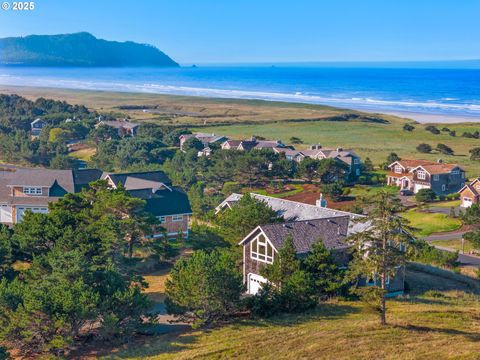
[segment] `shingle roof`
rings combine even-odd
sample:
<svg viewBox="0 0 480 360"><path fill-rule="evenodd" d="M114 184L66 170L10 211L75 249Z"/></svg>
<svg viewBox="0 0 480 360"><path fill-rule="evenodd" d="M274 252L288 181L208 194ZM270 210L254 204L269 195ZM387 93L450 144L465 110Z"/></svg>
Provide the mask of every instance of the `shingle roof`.
<svg viewBox="0 0 480 360"><path fill-rule="evenodd" d="M456 168L460 168L458 165L454 164L432 163L434 164L426 165L422 165L422 169L423 168L430 174L442 174L449 173Z"/></svg>
<svg viewBox="0 0 480 360"><path fill-rule="evenodd" d="M174 187L170 190L166 189L159 190L153 193L149 188L150 194L148 194L143 190L139 190L129 191L132 195L146 200L145 210L151 213L155 216L161 216L179 214L191 214L192 210L186 193L179 188Z"/></svg>
<svg viewBox="0 0 480 360"><path fill-rule="evenodd" d="M280 216L286 221L300 221L318 219L342 216L347 216L353 220L358 220L364 217L363 216L356 214L339 210L307 204L299 202L252 193L249 194L256 199L262 201L272 208ZM220 204L216 208L217 213L226 206L231 207L243 197L243 194L234 193L229 196ZM353 221L349 225L349 234L357 232L369 226L365 223Z"/></svg>
<svg viewBox="0 0 480 360"><path fill-rule="evenodd" d="M348 234L348 228L350 220L349 216L339 216L339 217L290 222L277 224L260 225L259 227L272 243L274 247L278 250L282 247L287 238L291 237L293 241L296 251L299 254L311 251L313 244L321 239L327 249L333 250L340 249L344 249L350 247L345 241ZM243 243L250 240L248 238Z"/></svg>
<svg viewBox="0 0 480 360"><path fill-rule="evenodd" d="M75 192L80 192L83 188L87 188L89 183L100 179L102 175L103 171L96 169L74 169L73 172L74 181L75 185Z"/></svg>

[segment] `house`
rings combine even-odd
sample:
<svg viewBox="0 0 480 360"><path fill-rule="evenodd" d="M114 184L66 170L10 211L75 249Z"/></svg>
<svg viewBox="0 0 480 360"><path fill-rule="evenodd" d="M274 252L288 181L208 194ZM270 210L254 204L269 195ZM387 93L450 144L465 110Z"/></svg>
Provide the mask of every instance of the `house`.
<svg viewBox="0 0 480 360"><path fill-rule="evenodd" d="M195 133L193 134L183 134L179 136L180 145L180 149L183 149L183 145L187 140L191 138L195 138L202 142L205 148L209 147L212 144L220 144L228 140L227 136L215 135L214 133L208 134L210 133Z"/></svg>
<svg viewBox="0 0 480 360"><path fill-rule="evenodd" d="M31 122L31 135L34 136L39 136L42 130L47 124L47 123L39 118L38 118Z"/></svg>
<svg viewBox="0 0 480 360"><path fill-rule="evenodd" d="M122 173L103 173L101 178L107 181L112 188L116 188L121 185L133 196L142 199L146 201L145 210L157 217L164 228L169 238L175 238L180 235L186 237L189 235L189 222L192 212L187 195L184 191L177 187L172 186L171 181L163 171L150 171L148 172ZM162 234L154 234L153 236L159 236Z"/></svg>
<svg viewBox="0 0 480 360"><path fill-rule="evenodd" d="M480 178L476 178L476 179L467 184L458 191L460 195L461 203L461 207L468 208L474 204L478 204L480 197Z"/></svg>
<svg viewBox="0 0 480 360"><path fill-rule="evenodd" d="M131 136L135 136L138 128L139 124L130 122L131 121L123 120L101 120L94 126L97 127L103 125L107 126L112 127L118 130L118 134L120 137Z"/></svg>
<svg viewBox="0 0 480 360"><path fill-rule="evenodd" d="M455 164L447 164L440 161L436 162L421 160L408 160L406 159L393 162L388 167L390 171L387 175L387 185L397 186L402 190L408 190L416 193L422 189L432 189L437 195L445 195L457 192L465 186L465 171L459 166Z"/></svg>
<svg viewBox="0 0 480 360"><path fill-rule="evenodd" d="M6 167L2 165L0 168L0 223L8 225L12 225L21 221L25 212L29 210L35 213L47 213L49 203L57 201L66 194L81 191L81 189L87 186L89 182L99 178L102 173L98 170L93 169L71 170L55 170L36 168L28 168Z"/></svg>
<svg viewBox="0 0 480 360"><path fill-rule="evenodd" d="M286 223L264 224L258 226L239 243L243 249L243 278L248 294L256 294L267 280L261 276L261 269L265 266L274 262L278 252L288 237L292 238L298 257L306 256L312 249L314 243L321 240L332 253L337 264L342 267L347 267L351 258L349 250L351 246L346 240L350 235L366 230L370 225L366 222L358 222L363 216L322 206L321 198L316 205L312 205L255 194L250 195L255 198L266 203L284 219ZM396 275L386 280L390 297L404 292L404 267L399 267ZM243 195L239 194L232 194L217 207L217 212L226 211L234 206L236 202L240 200ZM375 285L378 280L373 277L369 279L363 279L362 284L367 285Z"/></svg>
<svg viewBox="0 0 480 360"><path fill-rule="evenodd" d="M288 148L282 148L276 147L272 149L274 150L273 151L278 154L284 154L286 159L290 161L300 162L306 158L306 154L305 156L302 151L292 149Z"/></svg>
<svg viewBox="0 0 480 360"><path fill-rule="evenodd" d="M189 221L192 211L186 193L180 189L172 186L169 178L162 171L156 171L118 174L112 173L105 173L97 169L56 170L36 168L20 168L8 166L0 166L0 223L11 225L20 222L25 212L29 210L35 213L48 213L48 207L51 202L55 202L68 193L77 193L88 187L91 182L101 179L105 179L112 188L117 188L121 183L131 195L146 201L145 210L157 217L166 230L168 237L173 238L180 235L188 237Z"/></svg>
<svg viewBox="0 0 480 360"><path fill-rule="evenodd" d="M228 140L221 144L221 148L224 150L230 150L249 151L254 149L257 150L269 149L272 150L275 148L282 148L286 146L279 140L259 140L253 136L248 140Z"/></svg>
<svg viewBox="0 0 480 360"><path fill-rule="evenodd" d="M349 149L344 149L339 147L334 149L323 148L320 144L310 146L309 150L302 150L302 154L306 157L319 160L326 159L334 159L342 162L347 165L347 176L352 177L357 177L361 175L362 167L360 158L353 150Z"/></svg>

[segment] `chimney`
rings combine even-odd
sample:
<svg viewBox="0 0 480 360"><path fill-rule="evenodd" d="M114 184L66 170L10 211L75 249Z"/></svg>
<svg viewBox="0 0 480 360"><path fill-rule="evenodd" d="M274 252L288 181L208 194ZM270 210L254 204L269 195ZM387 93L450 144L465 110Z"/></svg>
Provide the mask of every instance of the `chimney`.
<svg viewBox="0 0 480 360"><path fill-rule="evenodd" d="M257 141L256 137L253 135L252 134L250 141L255 142L253 141Z"/></svg>
<svg viewBox="0 0 480 360"><path fill-rule="evenodd" d="M335 150L338 152L344 151L343 150L343 148L339 147Z"/></svg>
<svg viewBox="0 0 480 360"><path fill-rule="evenodd" d="M443 162L443 160L442 159L438 159L437 162L437 163L442 164Z"/></svg>
<svg viewBox="0 0 480 360"><path fill-rule="evenodd" d="M321 144L314 144L310 146L310 150L317 150L322 148Z"/></svg>
<svg viewBox="0 0 480 360"><path fill-rule="evenodd" d="M317 207L326 208L327 206L327 202L323 197L323 193L321 193L319 198L320 199L316 200L316 205Z"/></svg>

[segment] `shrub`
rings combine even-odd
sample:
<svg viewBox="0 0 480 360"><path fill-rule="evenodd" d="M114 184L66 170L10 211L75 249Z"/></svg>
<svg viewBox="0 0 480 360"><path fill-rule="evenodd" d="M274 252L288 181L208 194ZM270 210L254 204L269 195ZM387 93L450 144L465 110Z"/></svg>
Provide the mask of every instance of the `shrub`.
<svg viewBox="0 0 480 360"><path fill-rule="evenodd" d="M448 155L453 155L454 153L453 149L446 145L441 143L439 143L436 148L439 152Z"/></svg>
<svg viewBox="0 0 480 360"><path fill-rule="evenodd" d="M416 128L412 125L410 124L406 124L403 126L403 130L406 131L410 132L414 130Z"/></svg>
<svg viewBox="0 0 480 360"><path fill-rule="evenodd" d="M477 147L470 150L469 151L471 155L470 154L470 159L473 160L480 160L480 147Z"/></svg>
<svg viewBox="0 0 480 360"><path fill-rule="evenodd" d="M416 148L417 151L423 153L430 153L432 151L432 147L428 144L424 143L420 143Z"/></svg>
<svg viewBox="0 0 480 360"><path fill-rule="evenodd" d="M0 346L0 360L6 360L10 358L10 355L6 348L2 346Z"/></svg>
<svg viewBox="0 0 480 360"><path fill-rule="evenodd" d="M431 133L436 135L440 134L440 130L435 126L431 125L429 125L425 127L425 130L431 132Z"/></svg>
<svg viewBox="0 0 480 360"><path fill-rule="evenodd" d="M425 203L434 201L436 199L436 195L434 191L430 189L423 189L419 190L415 196L415 197L418 202L423 202Z"/></svg>
<svg viewBox="0 0 480 360"><path fill-rule="evenodd" d="M441 130L441 131L446 132L450 132L451 130L449 128L445 127L444 126Z"/></svg>
<svg viewBox="0 0 480 360"><path fill-rule="evenodd" d="M322 185L322 191L334 201L338 201L341 200L343 193L343 188L341 184L337 182L335 183Z"/></svg>
<svg viewBox="0 0 480 360"><path fill-rule="evenodd" d="M450 136L455 137L456 137L456 131L450 131L449 134Z"/></svg>

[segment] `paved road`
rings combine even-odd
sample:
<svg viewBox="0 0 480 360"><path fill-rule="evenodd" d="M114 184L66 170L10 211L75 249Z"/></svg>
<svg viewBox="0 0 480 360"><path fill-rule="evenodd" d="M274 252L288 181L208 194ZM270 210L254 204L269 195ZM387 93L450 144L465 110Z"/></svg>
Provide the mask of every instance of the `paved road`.
<svg viewBox="0 0 480 360"><path fill-rule="evenodd" d="M463 254L459 253L458 260L462 265L471 266L477 267L480 268L480 257ZM451 249L439 246L433 246L436 248L440 250L452 252L456 251Z"/></svg>
<svg viewBox="0 0 480 360"><path fill-rule="evenodd" d="M456 231L433 234L424 238L427 242L431 241L442 240L450 240L461 239L466 232L469 232L467 231L463 230L460 230Z"/></svg>

